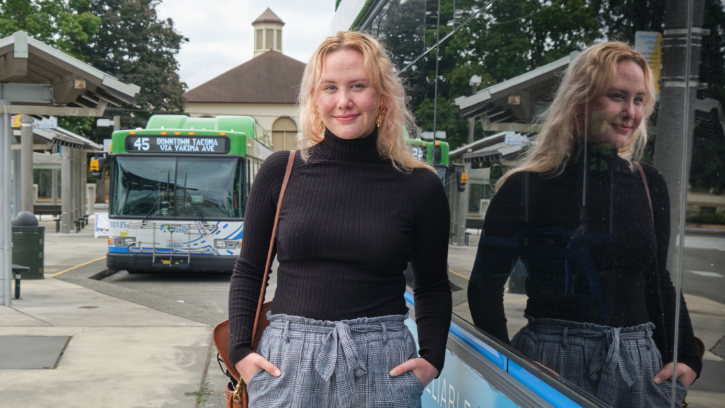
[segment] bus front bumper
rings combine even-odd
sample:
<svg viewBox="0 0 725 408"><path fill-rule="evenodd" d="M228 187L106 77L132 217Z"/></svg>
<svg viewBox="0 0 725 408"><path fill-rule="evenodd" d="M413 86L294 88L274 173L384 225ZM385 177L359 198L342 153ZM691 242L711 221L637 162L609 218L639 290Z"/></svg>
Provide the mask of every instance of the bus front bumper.
<svg viewBox="0 0 725 408"><path fill-rule="evenodd" d="M155 260L152 254L114 253L107 253L107 265L108 269L118 270L145 271L178 270L200 272L223 272L230 273L233 271L237 255L221 255L217 256L201 255L191 255L190 261L186 255L176 255L172 257L165 255L156 255Z"/></svg>

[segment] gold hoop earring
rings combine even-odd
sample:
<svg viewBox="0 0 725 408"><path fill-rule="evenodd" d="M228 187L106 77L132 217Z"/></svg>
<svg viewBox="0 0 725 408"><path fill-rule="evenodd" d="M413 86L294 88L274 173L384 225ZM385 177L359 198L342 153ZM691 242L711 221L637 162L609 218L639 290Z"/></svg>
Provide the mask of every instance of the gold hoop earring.
<svg viewBox="0 0 725 408"><path fill-rule="evenodd" d="M318 110L317 105L315 105L313 110L315 117L314 122L317 127L319 132L322 133L325 131L325 126L322 120Z"/></svg>
<svg viewBox="0 0 725 408"><path fill-rule="evenodd" d="M387 114L387 107L384 101L382 101L380 105L378 114L376 120L377 127L380 128Z"/></svg>

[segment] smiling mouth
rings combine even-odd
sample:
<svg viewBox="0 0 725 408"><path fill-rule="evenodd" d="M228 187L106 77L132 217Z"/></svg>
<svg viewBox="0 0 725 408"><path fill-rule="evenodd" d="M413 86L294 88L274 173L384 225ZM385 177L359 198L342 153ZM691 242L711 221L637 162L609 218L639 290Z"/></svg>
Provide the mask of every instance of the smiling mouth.
<svg viewBox="0 0 725 408"><path fill-rule="evenodd" d="M360 115L358 114L354 115L350 115L338 116L334 118L338 120L338 121L345 122L351 121L358 117Z"/></svg>
<svg viewBox="0 0 725 408"><path fill-rule="evenodd" d="M627 133L631 131L632 129L632 127L620 125L612 124L612 125L615 129L616 130L623 133Z"/></svg>

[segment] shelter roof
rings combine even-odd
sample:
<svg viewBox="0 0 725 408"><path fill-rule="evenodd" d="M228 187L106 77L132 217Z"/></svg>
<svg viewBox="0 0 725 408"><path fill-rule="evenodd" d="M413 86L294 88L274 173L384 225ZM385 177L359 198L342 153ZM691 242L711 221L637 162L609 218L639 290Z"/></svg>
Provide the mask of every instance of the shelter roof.
<svg viewBox="0 0 725 408"><path fill-rule="evenodd" d="M305 69L305 64L276 51L268 51L224 73L189 91L184 94L187 103L233 103L256 104L296 104L299 86Z"/></svg>
<svg viewBox="0 0 725 408"><path fill-rule="evenodd" d="M50 145L54 144L65 145L71 145L87 151L103 151L103 145L100 145L84 137L74 133L66 129L59 127L55 129L45 129L33 128L34 144L45 144ZM18 143L20 143L21 130L15 130L14 135Z"/></svg>
<svg viewBox="0 0 725 408"><path fill-rule="evenodd" d="M261 23L276 23L284 25L285 24L269 7L251 24L253 25Z"/></svg>
<svg viewBox="0 0 725 408"><path fill-rule="evenodd" d="M486 88L470 96L462 96L455 99L455 103L458 105L461 116L476 116L490 104L500 102L507 98L511 94L525 90L529 92L536 93L540 91L548 95L558 82L558 75L568 68L569 64L580 54L576 51L567 56L518 76Z"/></svg>
<svg viewBox="0 0 725 408"><path fill-rule="evenodd" d="M54 108L105 109L107 102L118 106L124 102L133 103L140 87L133 84L125 84L116 78L97 69L65 53L30 37L23 31L19 31L10 36L0 39L0 86L4 86L5 94L2 99L14 100L8 97L7 91L15 89L27 90L39 85L46 85L51 97L38 102L17 102L12 105L35 105L39 107ZM38 114L39 109L14 112L17 108L10 113ZM62 116L64 112L50 109L48 115ZM89 114L94 112L78 112L86 116L97 116Z"/></svg>

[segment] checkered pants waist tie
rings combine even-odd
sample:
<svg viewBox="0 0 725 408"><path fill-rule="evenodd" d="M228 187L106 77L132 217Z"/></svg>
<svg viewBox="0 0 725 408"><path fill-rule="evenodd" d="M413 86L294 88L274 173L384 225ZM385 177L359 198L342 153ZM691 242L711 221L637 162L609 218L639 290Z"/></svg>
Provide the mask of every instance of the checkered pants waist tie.
<svg viewBox="0 0 725 408"><path fill-rule="evenodd" d="M641 375L639 366L624 343L633 340L648 340L655 326L651 323L646 323L632 327L618 328L597 325L590 323L585 323L558 321L554 319L530 319L529 325L537 332L543 334L562 334L562 346L566 346L569 337L574 336L599 340L590 363L588 375L592 381L598 381L602 375L607 377L612 376L618 368L624 382L631 387ZM553 322L561 322L559 325Z"/></svg>
<svg viewBox="0 0 725 408"><path fill-rule="evenodd" d="M340 406L349 406L356 392L355 377L361 377L367 374L366 362L359 355L356 344L352 337L352 332L362 333L371 332L382 332L385 340L388 331L401 331L405 328L404 321L408 315L393 315L374 318L363 318L331 322L327 321L318 321L294 316L269 314L271 322L270 327L284 329L283 336L291 331L313 333L326 333L326 337L316 358L315 369L325 382L330 382L334 373L337 387Z"/></svg>

